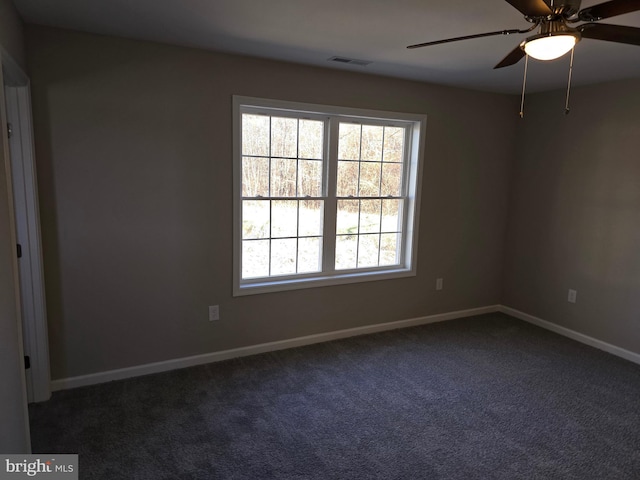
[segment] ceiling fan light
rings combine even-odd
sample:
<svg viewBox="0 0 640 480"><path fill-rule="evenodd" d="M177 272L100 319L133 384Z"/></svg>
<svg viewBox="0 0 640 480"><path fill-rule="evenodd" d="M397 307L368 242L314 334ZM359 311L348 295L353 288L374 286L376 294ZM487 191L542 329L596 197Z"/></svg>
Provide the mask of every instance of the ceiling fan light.
<svg viewBox="0 0 640 480"><path fill-rule="evenodd" d="M570 34L553 35L543 36L527 41L524 45L524 49L527 55L539 60L552 60L560 57L567 53L574 47L578 40L577 36Z"/></svg>

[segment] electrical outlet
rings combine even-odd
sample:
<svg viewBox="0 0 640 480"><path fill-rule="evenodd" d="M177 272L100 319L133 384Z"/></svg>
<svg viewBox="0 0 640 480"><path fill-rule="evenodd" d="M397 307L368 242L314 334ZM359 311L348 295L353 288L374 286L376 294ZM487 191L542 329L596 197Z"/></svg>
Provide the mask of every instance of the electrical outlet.
<svg viewBox="0 0 640 480"><path fill-rule="evenodd" d="M436 281L436 290L438 290L438 291L443 289L443 278L437 278Z"/></svg>
<svg viewBox="0 0 640 480"><path fill-rule="evenodd" d="M219 309L219 305L212 305L214 306L209 306L209 321L216 321L220 319Z"/></svg>
<svg viewBox="0 0 640 480"><path fill-rule="evenodd" d="M567 300L570 304L571 303L575 304L577 299L577 291L572 289L569 289L568 292L568 296Z"/></svg>

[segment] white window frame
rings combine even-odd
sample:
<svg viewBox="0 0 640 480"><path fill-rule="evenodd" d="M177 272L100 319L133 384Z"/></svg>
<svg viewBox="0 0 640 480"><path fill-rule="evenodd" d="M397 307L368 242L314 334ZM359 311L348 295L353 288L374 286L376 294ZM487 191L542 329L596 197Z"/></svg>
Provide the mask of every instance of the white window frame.
<svg viewBox="0 0 640 480"><path fill-rule="evenodd" d="M233 295L238 296L360 282L384 280L415 276L417 271L417 251L422 172L426 132L426 115L393 112L311 104L241 96L233 96L233 270ZM325 181L328 182L325 205L325 222L329 221L329 227L324 230L323 243L329 243L323 250L331 253L323 256L323 272L242 280L242 112L248 109L255 110L263 109L270 114L280 114L288 116L292 114L318 116L329 119L328 126L325 130ZM328 219L326 213L336 210L337 141L332 140L338 136L338 125L340 121L364 121L368 124L381 123L387 125L394 122L409 127L405 144L407 148L407 173L403 178L407 201L404 211L402 255L400 265L342 270L334 270L335 230L335 213Z"/></svg>

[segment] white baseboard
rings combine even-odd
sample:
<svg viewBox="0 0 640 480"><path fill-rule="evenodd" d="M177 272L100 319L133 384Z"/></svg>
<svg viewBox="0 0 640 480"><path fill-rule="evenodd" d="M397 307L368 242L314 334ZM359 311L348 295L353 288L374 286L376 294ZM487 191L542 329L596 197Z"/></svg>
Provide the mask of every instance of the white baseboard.
<svg viewBox="0 0 640 480"><path fill-rule="evenodd" d="M362 335L444 321L495 312L501 312L620 357L640 365L640 354L616 346L503 305L488 306L421 317L360 327L272 342L170 360L56 380L51 382L51 390L55 391L74 388L189 367L258 354Z"/></svg>
<svg viewBox="0 0 640 480"><path fill-rule="evenodd" d="M640 365L640 354L630 351L586 335L558 325L509 307L500 305L498 311L519 319L546 329L580 342L607 352Z"/></svg>
<svg viewBox="0 0 640 480"><path fill-rule="evenodd" d="M356 336L438 322L500 311L501 305L488 306L409 319L353 328L249 346L147 364L51 381L51 390L55 391L74 388L178 369L252 355L324 342Z"/></svg>

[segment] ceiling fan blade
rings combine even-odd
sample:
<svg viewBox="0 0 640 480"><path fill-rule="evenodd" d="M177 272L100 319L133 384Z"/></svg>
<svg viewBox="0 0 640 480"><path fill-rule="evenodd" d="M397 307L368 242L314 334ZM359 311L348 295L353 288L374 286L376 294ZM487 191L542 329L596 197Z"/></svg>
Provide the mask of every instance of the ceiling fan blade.
<svg viewBox="0 0 640 480"><path fill-rule="evenodd" d="M519 11L526 16L532 17L536 17L547 16L553 14L553 12L549 6L542 0L505 0L510 4Z"/></svg>
<svg viewBox="0 0 640 480"><path fill-rule="evenodd" d="M636 45L640 46L640 28L607 24L595 23L582 24L576 28L580 31L583 38L587 38Z"/></svg>
<svg viewBox="0 0 640 480"><path fill-rule="evenodd" d="M497 64L494 68L495 69L501 68L513 65L519 62L526 55L523 49L519 45L509 53L502 61Z"/></svg>
<svg viewBox="0 0 640 480"><path fill-rule="evenodd" d="M613 0L599 4L583 9L578 14L579 21L595 21L612 17L640 10L640 0Z"/></svg>
<svg viewBox="0 0 640 480"><path fill-rule="evenodd" d="M492 36L503 35L507 35L519 33L523 33L523 31L516 29L509 30L504 30L492 32L470 35L466 36L456 37L447 39L434 41L411 45L405 47L408 49L412 49L424 47L459 41L485 37Z"/></svg>

